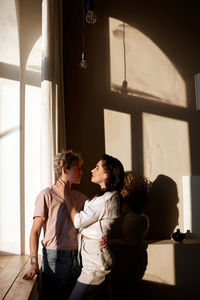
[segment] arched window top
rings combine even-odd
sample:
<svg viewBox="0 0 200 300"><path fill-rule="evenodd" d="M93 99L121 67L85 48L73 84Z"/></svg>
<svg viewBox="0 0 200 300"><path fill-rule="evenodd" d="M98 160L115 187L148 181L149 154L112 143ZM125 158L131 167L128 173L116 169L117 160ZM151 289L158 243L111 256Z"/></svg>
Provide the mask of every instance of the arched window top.
<svg viewBox="0 0 200 300"><path fill-rule="evenodd" d="M30 53L27 61L26 68L27 70L37 72L41 72L41 64L42 60L41 47L41 38L42 40L41 36L35 43Z"/></svg>

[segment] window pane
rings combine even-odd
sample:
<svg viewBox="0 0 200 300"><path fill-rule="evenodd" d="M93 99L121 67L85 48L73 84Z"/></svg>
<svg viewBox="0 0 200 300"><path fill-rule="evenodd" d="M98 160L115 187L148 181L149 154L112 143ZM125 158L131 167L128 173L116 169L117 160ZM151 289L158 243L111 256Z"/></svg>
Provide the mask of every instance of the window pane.
<svg viewBox="0 0 200 300"><path fill-rule="evenodd" d="M132 170L131 139L131 119L129 114L114 111L110 110L104 109L104 119L105 141L105 147L106 153L113 156L118 158L123 164L125 170Z"/></svg>

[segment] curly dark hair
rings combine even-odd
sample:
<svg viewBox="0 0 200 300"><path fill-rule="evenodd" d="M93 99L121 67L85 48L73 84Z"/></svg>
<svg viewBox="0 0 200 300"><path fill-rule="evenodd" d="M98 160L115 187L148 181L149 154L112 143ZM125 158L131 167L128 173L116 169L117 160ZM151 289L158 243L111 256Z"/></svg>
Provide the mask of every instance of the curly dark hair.
<svg viewBox="0 0 200 300"><path fill-rule="evenodd" d="M83 161L82 158L81 154L77 153L72 150L66 150L68 151L63 151L59 153L55 156L54 163L54 171L56 179L56 180L61 176L62 172L62 168L65 167L68 169L70 169L73 164L78 164L78 163Z"/></svg>
<svg viewBox="0 0 200 300"><path fill-rule="evenodd" d="M103 154L101 159L102 161L102 166L108 176L105 182L106 188L99 191L98 196L102 195L106 192L108 191L112 191L116 190L119 194L123 187L124 179L124 169L122 164L118 159L106 154Z"/></svg>
<svg viewBox="0 0 200 300"><path fill-rule="evenodd" d="M121 194L123 199L127 201L131 210L137 212L142 212L144 209L149 199L150 191L152 186L152 182L145 177L143 176L139 176L135 175L132 171L127 171L125 174L124 183L123 190L122 188Z"/></svg>

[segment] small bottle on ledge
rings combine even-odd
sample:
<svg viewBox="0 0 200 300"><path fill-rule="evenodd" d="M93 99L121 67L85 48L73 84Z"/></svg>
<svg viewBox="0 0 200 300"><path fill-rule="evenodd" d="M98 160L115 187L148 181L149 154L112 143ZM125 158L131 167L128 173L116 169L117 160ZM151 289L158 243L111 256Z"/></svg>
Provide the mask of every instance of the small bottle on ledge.
<svg viewBox="0 0 200 300"><path fill-rule="evenodd" d="M185 233L180 232L180 229L177 229L177 231L173 233L171 234L173 235L171 235L173 239L177 242L182 242L184 239L186 235Z"/></svg>

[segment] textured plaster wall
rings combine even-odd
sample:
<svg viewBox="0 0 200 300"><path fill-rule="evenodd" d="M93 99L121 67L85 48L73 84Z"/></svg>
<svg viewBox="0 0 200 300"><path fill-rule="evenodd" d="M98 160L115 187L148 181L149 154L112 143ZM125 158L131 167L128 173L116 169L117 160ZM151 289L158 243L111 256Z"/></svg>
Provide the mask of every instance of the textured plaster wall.
<svg viewBox="0 0 200 300"><path fill-rule="evenodd" d="M84 71L79 68L82 49L82 13L81 2L71 3L64 1L64 58L67 143L67 147L82 152L84 159L84 174L81 186L77 187L90 196L96 192L96 186L90 183L90 170L106 149L105 136L114 129L114 133L121 132L117 121L114 128L107 125L107 133L105 130L104 109L129 114L131 136L129 145L122 143L118 153L120 157L131 155L129 162L129 168L140 174L147 176L154 183L153 200L148 210L151 221L150 238L168 238L177 225L183 231L184 223L183 198L183 176L200 175L200 162L199 158L200 146L199 132L200 126L200 118L195 106L194 76L200 69L199 52L200 48L199 35L199 20L194 1L177 1L161 3L157 1L96 1L97 22L93 25L85 24L85 49L88 66ZM124 77L123 21L125 25L126 57L126 72L128 87L126 94L122 93L122 84ZM113 142L113 150L109 148L112 154L118 151Z"/></svg>

